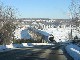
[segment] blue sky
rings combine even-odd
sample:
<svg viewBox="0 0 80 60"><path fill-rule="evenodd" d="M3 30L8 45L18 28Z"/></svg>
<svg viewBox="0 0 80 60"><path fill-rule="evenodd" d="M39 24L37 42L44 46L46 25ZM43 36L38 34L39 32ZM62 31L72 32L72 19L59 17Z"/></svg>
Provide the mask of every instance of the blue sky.
<svg viewBox="0 0 80 60"><path fill-rule="evenodd" d="M69 18L68 13L69 8L68 10L68 8L70 4L70 0L0 0L5 4L3 5L15 6L13 7L18 8L18 10L21 16L19 17L24 18Z"/></svg>

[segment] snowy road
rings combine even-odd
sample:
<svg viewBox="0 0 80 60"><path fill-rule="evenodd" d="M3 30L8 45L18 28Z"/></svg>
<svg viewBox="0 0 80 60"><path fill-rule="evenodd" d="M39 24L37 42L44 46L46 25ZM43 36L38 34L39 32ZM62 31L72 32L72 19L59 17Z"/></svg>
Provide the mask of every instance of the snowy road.
<svg viewBox="0 0 80 60"><path fill-rule="evenodd" d="M72 60L72 58L71 57L67 55L68 54L64 52L59 48L54 49L52 46L40 46L42 47L28 48L22 48L10 51L6 52L0 53L0 60Z"/></svg>

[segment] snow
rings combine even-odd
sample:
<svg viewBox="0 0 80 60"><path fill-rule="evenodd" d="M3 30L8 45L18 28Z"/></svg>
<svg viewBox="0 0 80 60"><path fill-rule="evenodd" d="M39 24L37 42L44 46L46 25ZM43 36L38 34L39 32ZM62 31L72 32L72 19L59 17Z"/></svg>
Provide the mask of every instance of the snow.
<svg viewBox="0 0 80 60"><path fill-rule="evenodd" d="M77 34L78 37L80 37L80 33L77 31L75 30L74 29L72 34L74 38Z"/></svg>
<svg viewBox="0 0 80 60"><path fill-rule="evenodd" d="M75 59L73 60L80 60L80 47L76 46L78 45L71 44L69 46L68 44L65 48L68 54L73 58Z"/></svg>
<svg viewBox="0 0 80 60"><path fill-rule="evenodd" d="M42 30L38 30L38 32L42 34L43 35L48 36L51 35L47 32Z"/></svg>
<svg viewBox="0 0 80 60"><path fill-rule="evenodd" d="M23 28L19 28L14 31L14 35L16 39L30 39L31 37L29 34L27 29Z"/></svg>
<svg viewBox="0 0 80 60"><path fill-rule="evenodd" d="M79 37L80 37L80 33L77 33L79 32L75 30L75 28L69 28L71 27L65 28L61 28L57 27L59 28L44 28L43 30L37 29L39 30L35 29L36 33L37 32L48 37L51 33L54 37L54 40L57 42L65 42L69 40L69 34L71 33L71 29L72 29L72 34L73 38L77 35ZM20 39L24 38L25 39L30 39L31 37L28 32L26 28L22 27L24 28L19 28L15 30L15 35L14 33L15 37L15 38ZM33 23L37 24L34 22L33 22Z"/></svg>
<svg viewBox="0 0 80 60"><path fill-rule="evenodd" d="M57 41L55 42L61 42L59 41L65 42L68 38L68 33L70 32L67 28L67 30L63 28L50 28L42 30L48 33L53 35L55 40Z"/></svg>
<svg viewBox="0 0 80 60"><path fill-rule="evenodd" d="M28 32L27 29L25 29L21 31L21 38L24 39L30 39L31 37Z"/></svg>
<svg viewBox="0 0 80 60"><path fill-rule="evenodd" d="M72 34L73 38L77 35L79 37L80 37L80 33L79 32L74 29L76 28L72 28L68 27L69 28L46 28L41 31L43 31L53 35L56 42L65 42L69 40L69 35L71 32L71 28L72 30Z"/></svg>
<svg viewBox="0 0 80 60"><path fill-rule="evenodd" d="M26 47L32 47L44 45L54 45L56 44L48 43L24 43L20 44L16 44L4 45L0 45L0 52L4 52L9 51L15 49Z"/></svg>

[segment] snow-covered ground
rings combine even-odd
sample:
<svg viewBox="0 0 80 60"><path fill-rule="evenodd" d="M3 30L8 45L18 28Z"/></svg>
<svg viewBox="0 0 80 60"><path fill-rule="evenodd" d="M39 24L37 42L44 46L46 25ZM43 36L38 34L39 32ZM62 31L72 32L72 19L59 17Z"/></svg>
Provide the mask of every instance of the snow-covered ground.
<svg viewBox="0 0 80 60"><path fill-rule="evenodd" d="M59 28L50 28L42 30L48 33L53 35L55 40L58 42L62 41L63 42L67 41L68 39L68 35L70 32L70 30L69 29Z"/></svg>
<svg viewBox="0 0 80 60"><path fill-rule="evenodd" d="M73 31L72 36L75 37L77 35L80 39L80 33L78 31L74 30Z"/></svg>
<svg viewBox="0 0 80 60"><path fill-rule="evenodd" d="M69 40L69 35L71 33L71 29L72 29L72 35L74 39L74 37L77 35L78 37L80 37L80 33L78 33L79 32L74 29L74 28L70 28L69 26L68 28L46 28L40 31L39 29L40 33L42 32L43 35L52 34L54 36L54 39L56 40L56 42L65 42L65 41ZM19 28L15 30L15 34L14 35L15 35L15 38L17 38L17 39L22 39L23 37L24 39L30 39L32 37L29 34L26 28L23 27L23 28ZM43 32L45 32L44 34ZM46 34L46 33L48 33Z"/></svg>
<svg viewBox="0 0 80 60"><path fill-rule="evenodd" d="M19 28L14 31L14 35L16 39L30 39L31 37L29 34L27 29L23 27L24 28Z"/></svg>
<svg viewBox="0 0 80 60"><path fill-rule="evenodd" d="M77 35L80 39L80 33L77 32L74 28L47 28L42 30L43 31L44 31L48 33L53 35L55 40L58 42L60 42L60 41L64 42L68 40L69 40L69 34L71 33L71 29L73 29L75 30L72 30L72 34L73 38Z"/></svg>

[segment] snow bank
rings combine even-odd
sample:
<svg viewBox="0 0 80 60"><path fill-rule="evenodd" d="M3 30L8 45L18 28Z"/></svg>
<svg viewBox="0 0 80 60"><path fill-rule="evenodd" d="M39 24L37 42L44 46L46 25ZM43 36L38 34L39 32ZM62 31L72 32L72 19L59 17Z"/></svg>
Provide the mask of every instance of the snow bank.
<svg viewBox="0 0 80 60"><path fill-rule="evenodd" d="M69 46L68 44L65 48L68 54L75 60L80 60L80 47L76 46L78 45L71 44Z"/></svg>
<svg viewBox="0 0 80 60"><path fill-rule="evenodd" d="M31 37L29 34L27 29L23 28L19 29L21 28L19 28L14 31L14 35L16 39L30 39Z"/></svg>
<svg viewBox="0 0 80 60"><path fill-rule="evenodd" d="M51 43L23 43L21 44L16 44L4 45L0 45L0 52L9 51L13 49L19 48L30 47L38 46L43 45L55 45Z"/></svg>

